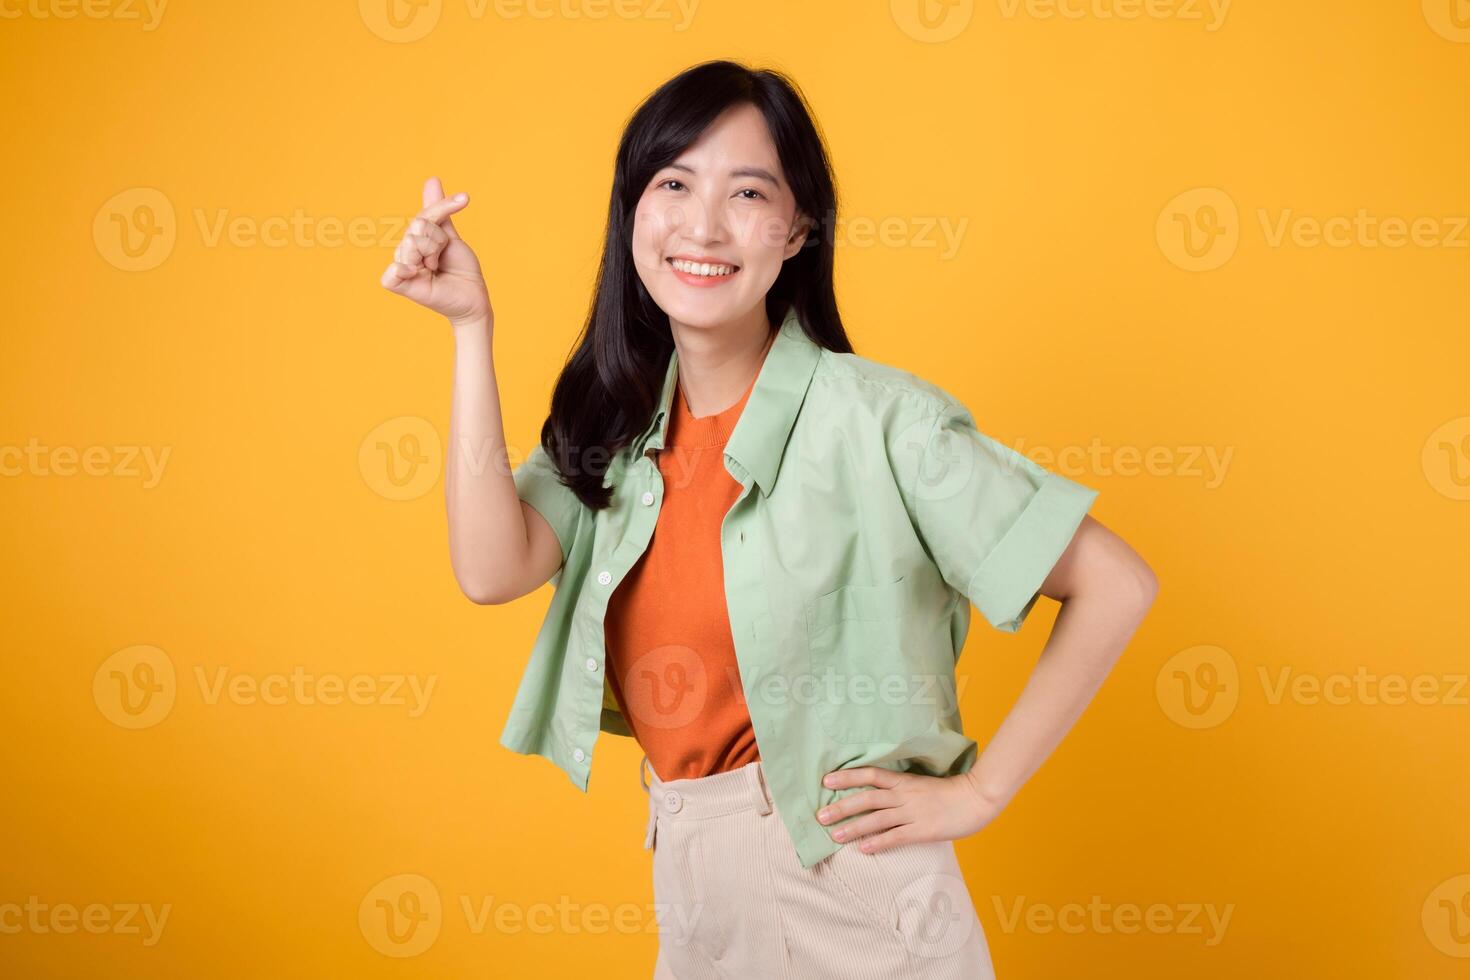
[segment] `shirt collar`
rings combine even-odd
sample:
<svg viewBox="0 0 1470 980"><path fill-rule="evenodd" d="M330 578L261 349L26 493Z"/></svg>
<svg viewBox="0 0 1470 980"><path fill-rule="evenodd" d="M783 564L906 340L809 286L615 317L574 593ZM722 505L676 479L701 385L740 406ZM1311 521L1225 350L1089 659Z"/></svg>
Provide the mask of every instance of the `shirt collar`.
<svg viewBox="0 0 1470 980"><path fill-rule="evenodd" d="M806 336L794 306L789 310L761 366L748 399L725 448L725 453L756 480L763 495L769 495L775 480L789 435L804 399L822 349ZM664 447L665 427L675 387L678 355L675 348L670 354L658 406L651 425L635 443L634 457L649 454Z"/></svg>

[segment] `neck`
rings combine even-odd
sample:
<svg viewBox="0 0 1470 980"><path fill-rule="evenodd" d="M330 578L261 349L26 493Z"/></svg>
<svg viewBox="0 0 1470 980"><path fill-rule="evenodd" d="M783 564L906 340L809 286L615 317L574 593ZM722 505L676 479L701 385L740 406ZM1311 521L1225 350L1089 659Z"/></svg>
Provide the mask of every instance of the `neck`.
<svg viewBox="0 0 1470 980"><path fill-rule="evenodd" d="M670 316L671 333L678 358L677 378L692 416L697 418L715 414L733 405L747 389L758 372L765 352L774 334L762 301L748 314L738 320L711 327L696 327L683 324Z"/></svg>

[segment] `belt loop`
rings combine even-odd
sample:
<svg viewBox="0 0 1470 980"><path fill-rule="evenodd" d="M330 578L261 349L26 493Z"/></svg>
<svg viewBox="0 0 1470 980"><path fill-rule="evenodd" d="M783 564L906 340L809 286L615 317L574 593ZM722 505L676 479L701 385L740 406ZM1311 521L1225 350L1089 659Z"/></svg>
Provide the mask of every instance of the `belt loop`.
<svg viewBox="0 0 1470 980"><path fill-rule="evenodd" d="M757 799L758 811L761 815L766 815L772 812L772 807L764 780L763 763L759 759L748 766L748 779Z"/></svg>
<svg viewBox="0 0 1470 980"><path fill-rule="evenodd" d="M639 769L640 781L649 803L649 815L645 835L644 850L653 848L656 836L657 810L656 802L652 795L650 787L646 779L645 770L648 760L645 752L640 760Z"/></svg>
<svg viewBox="0 0 1470 980"><path fill-rule="evenodd" d="M644 849L652 849L655 843L657 824L657 807L656 802L650 793L649 798L649 816L645 834Z"/></svg>

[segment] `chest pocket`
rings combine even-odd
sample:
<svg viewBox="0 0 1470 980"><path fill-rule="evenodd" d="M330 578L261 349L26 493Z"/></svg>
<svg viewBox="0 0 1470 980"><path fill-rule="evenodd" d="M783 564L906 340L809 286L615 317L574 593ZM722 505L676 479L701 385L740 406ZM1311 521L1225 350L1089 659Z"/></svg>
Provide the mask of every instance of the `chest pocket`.
<svg viewBox="0 0 1470 980"><path fill-rule="evenodd" d="M931 696L934 680L916 672L914 659L904 654L905 619L909 616L906 582L901 577L895 581L873 585L849 585L806 601L807 639L813 681L810 691L822 726L832 738L842 743L893 744L927 732L935 723L936 712Z"/></svg>

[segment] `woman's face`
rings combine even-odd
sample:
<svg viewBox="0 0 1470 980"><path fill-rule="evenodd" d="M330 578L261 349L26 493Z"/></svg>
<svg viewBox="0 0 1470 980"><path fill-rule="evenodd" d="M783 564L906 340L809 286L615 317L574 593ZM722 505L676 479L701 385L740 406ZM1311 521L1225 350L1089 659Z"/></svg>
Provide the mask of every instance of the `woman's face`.
<svg viewBox="0 0 1470 980"><path fill-rule="evenodd" d="M761 113L747 103L725 111L676 160L655 174L636 205L632 249L637 272L656 303L673 320L694 327L716 327L739 319L763 302L786 260L800 251L807 222L798 219L795 199L780 166L777 151Z"/></svg>

